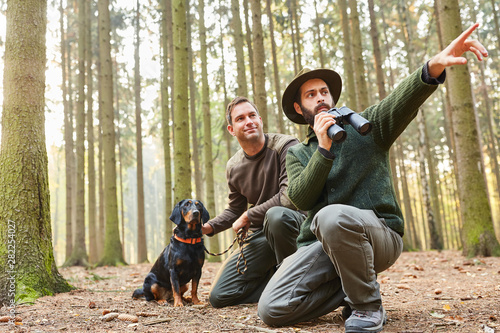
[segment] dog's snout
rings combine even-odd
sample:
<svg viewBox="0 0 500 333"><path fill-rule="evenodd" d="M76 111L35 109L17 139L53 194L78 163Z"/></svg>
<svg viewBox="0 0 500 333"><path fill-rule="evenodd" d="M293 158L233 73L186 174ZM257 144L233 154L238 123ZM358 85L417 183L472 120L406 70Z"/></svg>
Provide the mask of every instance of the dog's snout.
<svg viewBox="0 0 500 333"><path fill-rule="evenodd" d="M198 210L193 210L192 213L194 217L199 217L200 213Z"/></svg>

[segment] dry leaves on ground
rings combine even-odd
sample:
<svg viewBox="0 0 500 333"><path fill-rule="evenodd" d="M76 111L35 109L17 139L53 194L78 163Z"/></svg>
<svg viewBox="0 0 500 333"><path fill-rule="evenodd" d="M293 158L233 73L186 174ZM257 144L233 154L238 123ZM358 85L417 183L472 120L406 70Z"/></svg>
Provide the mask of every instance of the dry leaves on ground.
<svg viewBox="0 0 500 333"><path fill-rule="evenodd" d="M141 264L122 267L103 267L87 270L81 267L63 268L59 270L68 281L78 289L72 292L39 298L35 304L23 304L16 307L17 323L2 322L1 318L8 316L7 309L0 309L0 331L27 332L239 332L343 332L343 321L339 310L314 320L283 328L268 327L258 318L255 304L241 305L216 310L209 305L197 305L187 304L182 308L174 308L172 304L160 305L142 300L131 300L132 290L140 286L152 264ZM388 314L388 321L383 332L415 333L426 332L500 332L500 258L477 258L469 259L462 257L458 251L418 252L403 253L395 265L378 276L385 308ZM210 286L220 264L207 262L204 267L199 292L200 299L206 303Z"/></svg>

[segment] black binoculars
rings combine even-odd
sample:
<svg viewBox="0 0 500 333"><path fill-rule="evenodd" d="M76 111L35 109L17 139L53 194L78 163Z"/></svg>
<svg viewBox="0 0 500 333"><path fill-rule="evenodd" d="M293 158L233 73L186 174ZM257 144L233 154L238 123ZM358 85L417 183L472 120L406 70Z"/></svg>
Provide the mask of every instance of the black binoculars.
<svg viewBox="0 0 500 333"><path fill-rule="evenodd" d="M327 132L328 135L334 142L339 143L343 142L346 138L347 134L343 127L346 124L350 124L356 131L362 135L367 135L371 131L372 127L371 123L367 120L352 110L345 106L338 108L332 108L326 112L335 116L336 123L329 128Z"/></svg>

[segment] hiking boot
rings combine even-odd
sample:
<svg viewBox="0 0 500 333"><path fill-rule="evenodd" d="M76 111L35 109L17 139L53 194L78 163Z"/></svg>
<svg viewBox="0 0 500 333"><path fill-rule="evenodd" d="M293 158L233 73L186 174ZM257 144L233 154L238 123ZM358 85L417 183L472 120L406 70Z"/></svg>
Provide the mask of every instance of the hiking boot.
<svg viewBox="0 0 500 333"><path fill-rule="evenodd" d="M386 313L382 305L378 311L367 311L357 310L353 309L350 317L346 320L345 325L345 333L368 332L379 332L383 330L383 326L386 322Z"/></svg>

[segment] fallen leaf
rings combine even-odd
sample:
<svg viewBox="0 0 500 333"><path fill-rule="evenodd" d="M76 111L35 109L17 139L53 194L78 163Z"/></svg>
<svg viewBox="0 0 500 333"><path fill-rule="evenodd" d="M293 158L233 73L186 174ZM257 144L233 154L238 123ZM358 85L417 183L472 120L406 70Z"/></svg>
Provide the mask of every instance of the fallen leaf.
<svg viewBox="0 0 500 333"><path fill-rule="evenodd" d="M439 319L446 317L445 316L444 314L437 313L433 311L433 312L430 313L430 315L436 318L440 318Z"/></svg>
<svg viewBox="0 0 500 333"><path fill-rule="evenodd" d="M406 284L398 284L397 283L396 288L400 289L411 290L411 287Z"/></svg>
<svg viewBox="0 0 500 333"><path fill-rule="evenodd" d="M451 309L450 305L449 304L445 304L443 307L443 310L446 311L450 311Z"/></svg>

